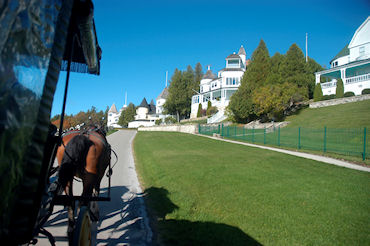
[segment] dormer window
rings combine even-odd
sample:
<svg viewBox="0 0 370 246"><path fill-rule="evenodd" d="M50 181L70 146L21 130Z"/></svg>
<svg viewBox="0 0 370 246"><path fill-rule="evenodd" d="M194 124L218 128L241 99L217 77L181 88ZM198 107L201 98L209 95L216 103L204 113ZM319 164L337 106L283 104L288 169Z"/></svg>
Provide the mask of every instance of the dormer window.
<svg viewBox="0 0 370 246"><path fill-rule="evenodd" d="M227 68L240 68L240 59L228 59L227 62Z"/></svg>

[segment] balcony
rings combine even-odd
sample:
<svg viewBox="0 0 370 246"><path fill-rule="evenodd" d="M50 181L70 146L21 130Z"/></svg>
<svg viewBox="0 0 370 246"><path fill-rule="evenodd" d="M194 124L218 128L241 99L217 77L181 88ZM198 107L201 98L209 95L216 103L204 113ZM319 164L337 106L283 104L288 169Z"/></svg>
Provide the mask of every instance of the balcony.
<svg viewBox="0 0 370 246"><path fill-rule="evenodd" d="M360 82L369 81L370 79L370 73L368 74L366 74L352 77L348 78L346 78L346 80L345 84L352 84Z"/></svg>

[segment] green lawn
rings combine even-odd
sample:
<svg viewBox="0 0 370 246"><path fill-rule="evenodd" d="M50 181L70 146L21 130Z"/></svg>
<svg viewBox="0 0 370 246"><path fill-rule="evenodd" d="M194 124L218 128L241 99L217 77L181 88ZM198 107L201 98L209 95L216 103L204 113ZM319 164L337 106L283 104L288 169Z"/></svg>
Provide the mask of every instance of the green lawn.
<svg viewBox="0 0 370 246"><path fill-rule="evenodd" d="M149 132L138 132L134 142L134 148L137 167L142 184L147 194L146 199L152 215L156 216L156 229L159 233L158 237L161 243L167 245L248 245L252 244L275 245L370 245L370 174L334 166L283 154L179 133Z"/></svg>
<svg viewBox="0 0 370 246"><path fill-rule="evenodd" d="M291 122L287 127L301 127L318 128L322 128L325 126L329 128L361 128L366 127L370 129L370 100L366 100L364 101L356 102L332 106L321 108L312 109L308 108L303 110L301 110L299 114L290 116L285 119Z"/></svg>

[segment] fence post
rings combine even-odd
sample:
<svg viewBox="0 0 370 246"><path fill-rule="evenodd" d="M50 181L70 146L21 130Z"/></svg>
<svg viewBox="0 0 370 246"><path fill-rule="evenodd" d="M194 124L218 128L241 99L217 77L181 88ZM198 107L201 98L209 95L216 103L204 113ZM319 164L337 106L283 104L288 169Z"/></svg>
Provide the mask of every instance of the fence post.
<svg viewBox="0 0 370 246"><path fill-rule="evenodd" d="M278 128L278 146L280 146L280 125Z"/></svg>
<svg viewBox="0 0 370 246"><path fill-rule="evenodd" d="M327 135L327 129L325 125L324 130L324 142L323 151L325 154L326 150L326 145L327 139L326 141Z"/></svg>
<svg viewBox="0 0 370 246"><path fill-rule="evenodd" d="M220 134L220 124L218 124L218 134Z"/></svg>
<svg viewBox="0 0 370 246"><path fill-rule="evenodd" d="M363 151L363 161L365 161L366 157L366 127L364 127L364 136L363 140L364 138Z"/></svg>
<svg viewBox="0 0 370 246"><path fill-rule="evenodd" d="M254 135L255 129L253 125L252 132L252 143L254 143Z"/></svg>
<svg viewBox="0 0 370 246"><path fill-rule="evenodd" d="M243 125L243 134L242 139L246 140L245 139L245 127Z"/></svg>
<svg viewBox="0 0 370 246"><path fill-rule="evenodd" d="M227 126L227 137L229 137L229 126Z"/></svg>
<svg viewBox="0 0 370 246"><path fill-rule="evenodd" d="M224 126L222 122L221 129L221 135L223 138L224 134Z"/></svg>
<svg viewBox="0 0 370 246"><path fill-rule="evenodd" d="M266 144L266 125L264 128L264 144Z"/></svg>
<svg viewBox="0 0 370 246"><path fill-rule="evenodd" d="M234 138L238 137L235 135L237 135L236 132L237 126L235 126L234 129Z"/></svg>
<svg viewBox="0 0 370 246"><path fill-rule="evenodd" d="M201 131L201 127L199 123L198 125L198 132L200 135Z"/></svg>
<svg viewBox="0 0 370 246"><path fill-rule="evenodd" d="M298 130L298 149L302 148L301 147L301 143L300 142L301 138L300 140L301 127L299 127Z"/></svg>

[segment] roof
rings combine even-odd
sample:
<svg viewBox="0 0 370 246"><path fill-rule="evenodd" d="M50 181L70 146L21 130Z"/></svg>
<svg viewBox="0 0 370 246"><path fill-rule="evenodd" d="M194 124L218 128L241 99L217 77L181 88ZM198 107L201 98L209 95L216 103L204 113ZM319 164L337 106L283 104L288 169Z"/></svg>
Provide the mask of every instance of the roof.
<svg viewBox="0 0 370 246"><path fill-rule="evenodd" d="M219 71L244 71L244 69L242 68L225 68L221 70Z"/></svg>
<svg viewBox="0 0 370 246"><path fill-rule="evenodd" d="M114 103L113 103L108 112L112 112L117 113L117 109Z"/></svg>
<svg viewBox="0 0 370 246"><path fill-rule="evenodd" d="M330 63L335 60L341 57L343 57L349 55L350 53L348 46L348 44L330 61Z"/></svg>
<svg viewBox="0 0 370 246"><path fill-rule="evenodd" d="M163 99L167 99L169 92L168 94L168 89L169 88L165 87L157 98L156 100Z"/></svg>
<svg viewBox="0 0 370 246"><path fill-rule="evenodd" d="M245 49L244 48L242 44L238 52L238 55L246 55Z"/></svg>
<svg viewBox="0 0 370 246"><path fill-rule="evenodd" d="M240 56L237 54L232 54L227 57L225 58L227 59L236 58L240 59Z"/></svg>
<svg viewBox="0 0 370 246"><path fill-rule="evenodd" d="M150 107L147 102L145 97L144 97L140 105L138 106L140 107L144 107L150 109Z"/></svg>
<svg viewBox="0 0 370 246"><path fill-rule="evenodd" d="M204 75L202 79L214 79L216 77L212 72L211 70L207 70L206 74Z"/></svg>
<svg viewBox="0 0 370 246"><path fill-rule="evenodd" d="M367 18L360 26L356 31L352 38L350 43L349 44L349 48L353 48L355 44L355 41L361 30L361 29L365 27L366 25L370 20L370 16L367 17ZM366 35L366 30L365 33Z"/></svg>

